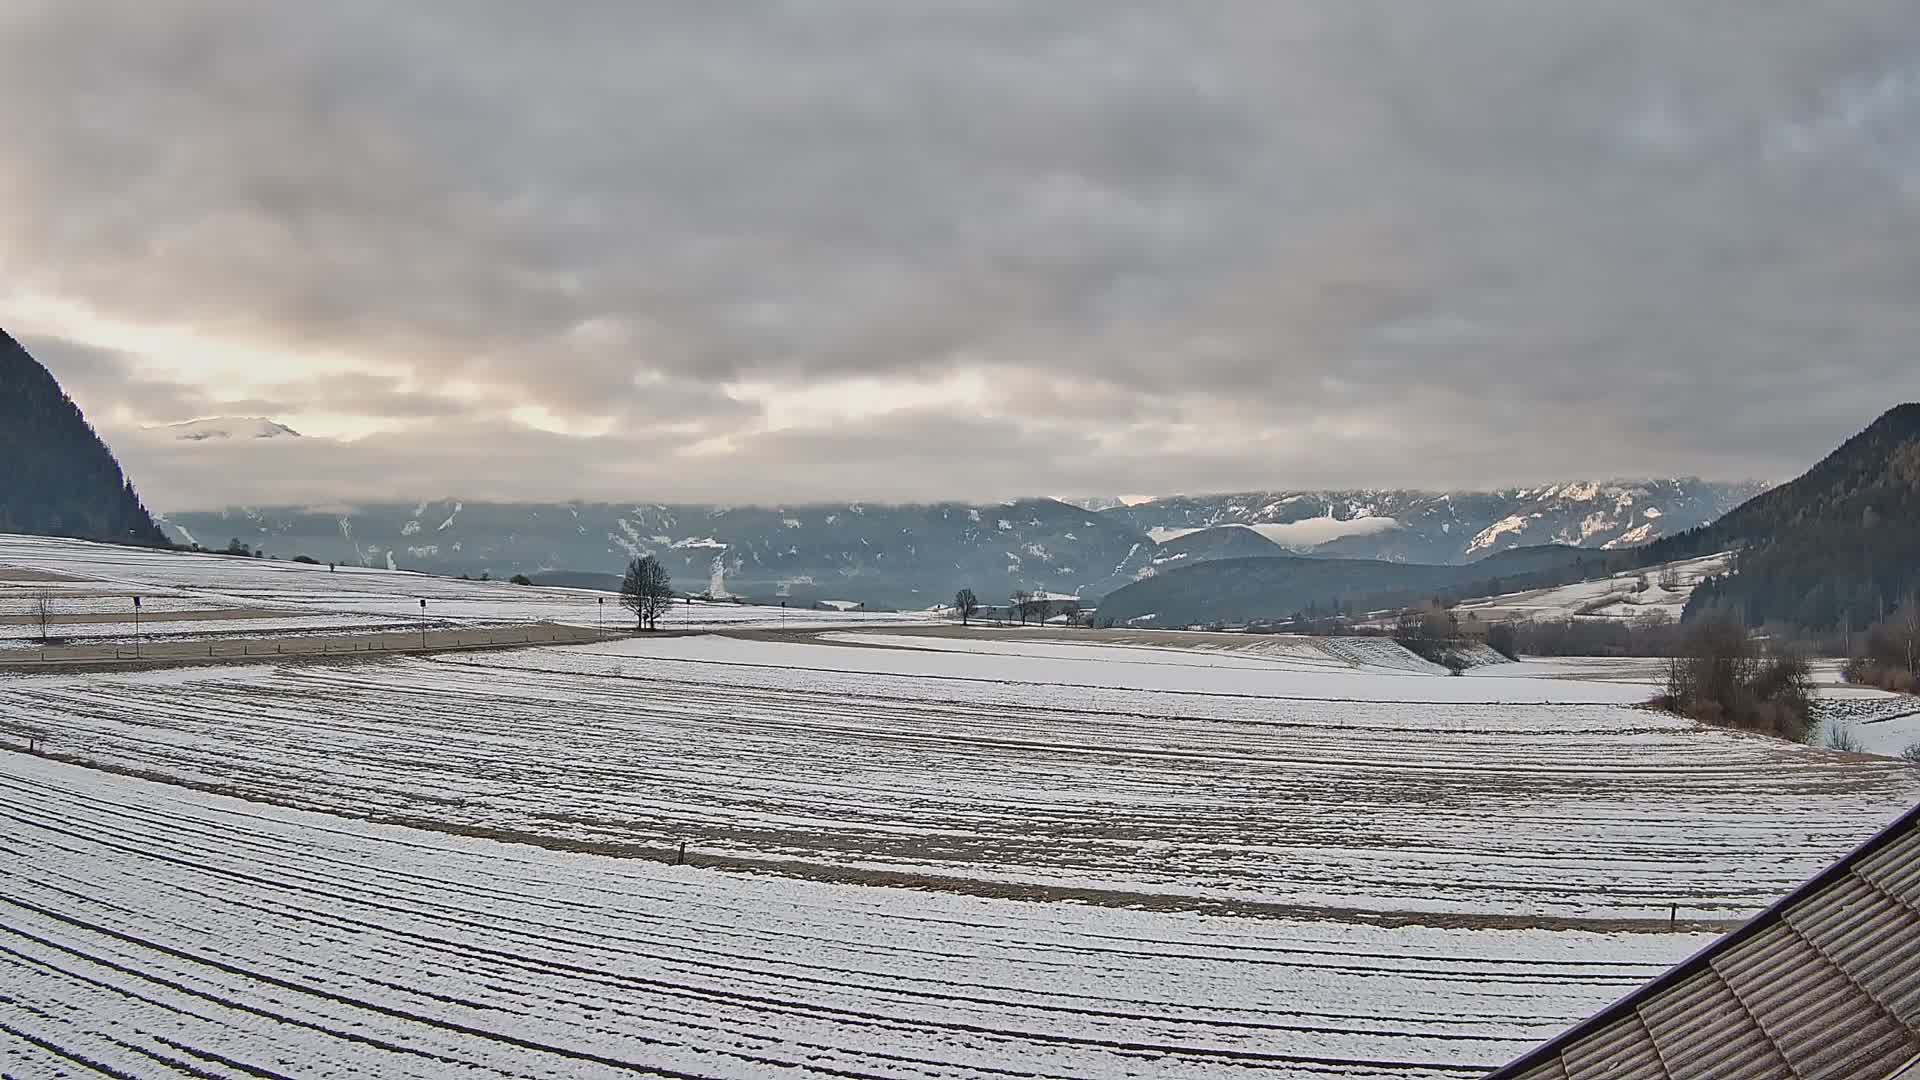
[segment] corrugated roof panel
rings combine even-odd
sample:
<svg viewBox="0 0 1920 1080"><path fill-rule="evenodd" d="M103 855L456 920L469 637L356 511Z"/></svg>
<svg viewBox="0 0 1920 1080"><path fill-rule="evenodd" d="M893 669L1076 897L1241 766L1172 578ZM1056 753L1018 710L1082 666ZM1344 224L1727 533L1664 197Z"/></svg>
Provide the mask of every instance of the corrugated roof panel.
<svg viewBox="0 0 1920 1080"><path fill-rule="evenodd" d="M1804 1080L1852 1080L1861 1076L1884 1076L1909 1056L1909 1033L1842 971L1787 925L1774 923L1713 963L1763 1030L1787 1059L1794 1074Z"/></svg>
<svg viewBox="0 0 1920 1080"><path fill-rule="evenodd" d="M1856 873L1908 904L1920 909L1920 829L1912 829L1898 840L1888 844L1860 861L1854 868Z"/></svg>
<svg viewBox="0 0 1920 1080"><path fill-rule="evenodd" d="M1749 1080L1795 1080L1785 1060L1744 1009L1719 975L1708 967L1686 977L1664 993L1643 1003L1639 1009L1673 1080L1725 1080L1734 1076Z"/></svg>
<svg viewBox="0 0 1920 1080"><path fill-rule="evenodd" d="M1571 1080L1559 1058L1556 1056L1534 1068L1515 1077L1514 1080Z"/></svg>
<svg viewBox="0 0 1920 1080"><path fill-rule="evenodd" d="M1914 1032L1920 1032L1920 958L1920 914L1853 875L1830 890L1828 902L1818 905L1801 905L1786 913L1786 921L1807 937L1893 1016Z"/></svg>
<svg viewBox="0 0 1920 1080"><path fill-rule="evenodd" d="M1668 1080L1668 1075L1663 1067L1648 1030L1637 1015L1629 1015L1597 1032L1577 1045L1568 1047L1561 1057L1570 1080Z"/></svg>

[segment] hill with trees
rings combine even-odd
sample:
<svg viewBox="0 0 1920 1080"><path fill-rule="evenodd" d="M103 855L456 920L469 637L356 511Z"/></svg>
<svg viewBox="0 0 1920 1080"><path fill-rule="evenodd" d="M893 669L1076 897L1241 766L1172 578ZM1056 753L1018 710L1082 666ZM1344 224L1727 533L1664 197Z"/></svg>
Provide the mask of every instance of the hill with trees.
<svg viewBox="0 0 1920 1080"><path fill-rule="evenodd" d="M50 372L9 335L0 330L0 463L0 532L61 536L163 546L168 542L139 499L112 454Z"/></svg>
<svg viewBox="0 0 1920 1080"><path fill-rule="evenodd" d="M1732 548L1740 551L1731 573L1702 584L1694 591L1687 616L1721 610L1748 624L1789 623L1813 632L1859 630L1882 620L1920 589L1920 402L1893 408L1798 478L1748 501L1712 524L1654 543L1640 552L1648 565Z"/></svg>
<svg viewBox="0 0 1920 1080"><path fill-rule="evenodd" d="M1159 572L1108 594L1099 604L1097 621L1171 627L1201 624L1272 624L1339 614L1358 614L1429 602L1449 603L1465 598L1576 581L1621 559L1624 555L1553 545L1503 552L1470 565L1402 563L1371 559L1341 559L1293 555L1216 559Z"/></svg>

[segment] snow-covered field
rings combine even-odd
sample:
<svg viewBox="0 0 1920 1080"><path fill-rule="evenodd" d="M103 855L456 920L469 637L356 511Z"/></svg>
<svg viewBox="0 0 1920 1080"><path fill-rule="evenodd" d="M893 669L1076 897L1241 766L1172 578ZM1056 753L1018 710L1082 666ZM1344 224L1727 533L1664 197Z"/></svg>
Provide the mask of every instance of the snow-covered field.
<svg viewBox="0 0 1920 1080"><path fill-rule="evenodd" d="M49 593L58 616L118 612L128 620L109 631L59 626L59 637L132 640L132 596L140 595L143 611L197 611L270 610L284 616L273 629L285 632L388 628L398 622L411 625L500 624L544 622L617 629L632 621L612 594L588 590L474 581L343 565L332 571L324 566L207 554L163 552L61 539L0 534L0 615L29 616L41 591ZM887 625L931 621L929 614L796 610L718 602L679 602L660 620L663 628L758 628ZM191 630L155 622L142 628L151 635L253 634L270 627L234 622ZM37 625L0 626L0 640L38 636Z"/></svg>
<svg viewBox="0 0 1920 1080"><path fill-rule="evenodd" d="M1920 799L1920 772L1900 763L1711 730L1631 705L1646 696L1645 672L1572 662L1508 664L1459 679L1437 674L1389 641L895 627L828 615L820 632L632 638L575 646L369 660L0 676L0 1076L649 1076L1470 1077L1593 1010L1703 944L1703 925L1749 916ZM412 598L394 580L428 583L434 605L540 603L554 591L207 557L57 551L0 537L0 564L235 604L350 616ZM1855 697L1853 722L1893 723L1873 698ZM662 861L684 842L692 867Z"/></svg>
<svg viewBox="0 0 1920 1080"><path fill-rule="evenodd" d="M136 622L130 618L124 621L57 624L50 628L52 634L66 642L127 642L139 637L147 641L210 637L233 638L273 636L289 634L358 634L417 626L419 621L345 615L292 614L283 617L261 618L219 618ZM0 649L39 647L39 627L29 622L0 625Z"/></svg>
<svg viewBox="0 0 1920 1080"><path fill-rule="evenodd" d="M793 860L797 872L925 875L1054 895L1083 892L1191 908L1342 909L1385 918L1415 912L1481 917L1634 919L1681 913L1727 919L1753 911L1920 796L1920 777L1904 767L1724 733L1618 703L1636 688L1563 679L1465 679L1368 670L1303 670L1247 657L1083 645L1084 658L1011 640L974 652L919 647L926 639L902 635L898 646L680 637L346 666L252 667L16 679L0 697L0 729L42 731L54 753L177 777L309 808L613 844L674 845L752 861Z"/></svg>
<svg viewBox="0 0 1920 1080"><path fill-rule="evenodd" d="M1585 582L1466 601L1454 609L1464 619L1470 612L1484 621L1568 619L1578 617L1631 620L1657 613L1678 622L1694 589L1704 578L1725 572L1733 558L1730 552L1666 564Z"/></svg>
<svg viewBox="0 0 1920 1080"><path fill-rule="evenodd" d="M1358 926L1319 921L1233 919L810 882L564 852L359 822L251 803L0 752L0 852L0 1073L10 1076L242 1077L901 1077L1470 1077L1610 1000L1706 940L1704 935Z"/></svg>

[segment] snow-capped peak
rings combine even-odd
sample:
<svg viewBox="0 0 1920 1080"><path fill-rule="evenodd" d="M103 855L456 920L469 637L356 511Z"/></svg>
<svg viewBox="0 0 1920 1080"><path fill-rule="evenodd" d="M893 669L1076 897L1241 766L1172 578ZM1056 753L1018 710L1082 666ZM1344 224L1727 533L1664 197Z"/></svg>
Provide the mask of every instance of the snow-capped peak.
<svg viewBox="0 0 1920 1080"><path fill-rule="evenodd" d="M190 441L292 437L300 437L298 432L287 426L262 417L211 417L163 426L158 429L179 440Z"/></svg>

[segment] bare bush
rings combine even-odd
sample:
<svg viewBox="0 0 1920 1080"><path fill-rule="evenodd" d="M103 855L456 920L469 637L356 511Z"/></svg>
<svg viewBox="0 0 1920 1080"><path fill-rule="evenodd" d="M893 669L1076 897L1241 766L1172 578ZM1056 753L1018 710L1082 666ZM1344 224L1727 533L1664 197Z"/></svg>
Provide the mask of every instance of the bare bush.
<svg viewBox="0 0 1920 1080"><path fill-rule="evenodd" d="M1762 732L1802 743L1810 735L1813 692L1810 668L1805 658L1794 651L1767 657L1745 627L1730 619L1709 616L1683 628L1679 653L1670 661L1666 692L1654 700L1655 705L1709 724Z"/></svg>
<svg viewBox="0 0 1920 1080"><path fill-rule="evenodd" d="M1610 619L1581 618L1514 623L1514 643L1517 653L1538 656L1668 657L1678 654L1683 632L1666 612L1655 608L1629 623Z"/></svg>
<svg viewBox="0 0 1920 1080"><path fill-rule="evenodd" d="M1405 611L1398 616L1393 633L1396 642L1429 662L1454 667L1448 658L1454 655L1460 642L1459 624L1455 614L1436 604L1430 604L1424 607Z"/></svg>
<svg viewBox="0 0 1920 1080"><path fill-rule="evenodd" d="M1910 595L1901 607L1890 617L1870 628L1860 641L1855 655L1849 658L1842 672L1845 681L1905 693L1920 693L1920 598Z"/></svg>
<svg viewBox="0 0 1920 1080"><path fill-rule="evenodd" d="M1487 634L1487 645L1509 660L1518 660L1520 655L1519 632L1516 626L1510 622L1502 622L1489 627Z"/></svg>
<svg viewBox="0 0 1920 1080"><path fill-rule="evenodd" d="M1843 723L1831 722L1823 724L1824 743L1828 749L1852 753L1865 753L1865 747L1851 727Z"/></svg>

